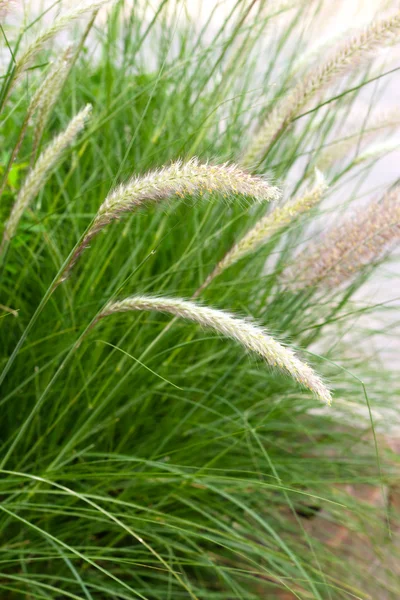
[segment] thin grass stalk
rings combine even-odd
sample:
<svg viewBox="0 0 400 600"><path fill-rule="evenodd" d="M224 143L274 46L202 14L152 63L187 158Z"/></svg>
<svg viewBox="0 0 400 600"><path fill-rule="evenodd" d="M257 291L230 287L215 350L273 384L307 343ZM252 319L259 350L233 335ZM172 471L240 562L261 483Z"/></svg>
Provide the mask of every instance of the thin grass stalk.
<svg viewBox="0 0 400 600"><path fill-rule="evenodd" d="M6 363L0 375L0 388L3 383L13 364L18 354L49 300L57 288L61 280L66 269L80 244L83 240L89 228L87 228L70 252L69 254L59 269L45 293L18 341Z"/></svg>
<svg viewBox="0 0 400 600"><path fill-rule="evenodd" d="M311 391L321 400L330 405L331 401L331 394L323 382L307 364L299 360L292 350L280 344L263 329L248 320L240 319L225 311L210 308L188 301L177 298L139 296L109 303L101 313L96 321L110 315L121 312L140 311L154 311L168 313L174 316L195 322L206 328L210 328L225 336L235 340L248 350L257 354L263 358L267 364L288 374L296 381Z"/></svg>
<svg viewBox="0 0 400 600"><path fill-rule="evenodd" d="M241 45L232 55L226 68L224 69L222 78L217 87L214 91L216 103L221 101L232 80L235 73L240 71L242 65L241 60L247 54L243 51L248 42L248 38L252 34L250 29L249 33ZM205 87L212 78L219 65L223 62L225 56L252 10L256 4L258 0L253 0L246 8L233 29L229 43L224 46L223 50L209 73L209 79L200 89L192 102L192 107L195 106ZM206 135L207 127L205 126L199 129L198 134L188 150L189 156L194 155L198 150L200 144Z"/></svg>
<svg viewBox="0 0 400 600"><path fill-rule="evenodd" d="M121 185L111 191L101 206L90 227L84 239L77 249L64 275L65 280L82 253L89 245L92 239L105 227L114 220L119 219L124 212L131 212L150 202L158 202L170 199L176 195L183 199L187 196L202 196L208 193L220 193L227 199L237 196L249 197L259 202L279 198L279 190L260 177L253 176L233 165L213 165L206 163L201 163L194 158L184 163L180 160L159 170L150 172L146 175L133 178L127 184Z"/></svg>
<svg viewBox="0 0 400 600"><path fill-rule="evenodd" d="M11 88L13 82L13 78L15 71L15 66L16 62L15 55L18 51L19 47L21 43L23 33L21 31L16 41L14 51L11 48L7 42L7 44L10 54L10 58L4 78L1 86L0 97L0 115L4 108L8 98ZM0 28L2 32L5 39L6 39L5 33L3 28L0 23Z"/></svg>
<svg viewBox="0 0 400 600"><path fill-rule="evenodd" d="M206 287L210 285L212 281L228 268L247 255L255 251L267 241L270 237L283 228L288 225L299 216L308 211L320 201L327 188L327 185L324 178L320 172L316 170L316 184L308 190L302 195L290 202L288 202L281 207L277 207L268 214L259 220L253 228L244 235L242 239L233 246L226 254L194 294L193 298L198 297Z"/></svg>
<svg viewBox="0 0 400 600"><path fill-rule="evenodd" d="M10 307L0 304L0 310L4 312L6 312L13 315L14 317L18 317L18 311Z"/></svg>
<svg viewBox="0 0 400 600"><path fill-rule="evenodd" d="M97 314L90 322L81 333L73 345L66 354L59 367L51 378L40 397L19 429L18 433L0 462L0 469L4 468L32 420L38 412L43 404L51 387L58 378L86 335L94 325L98 316ZM0 377L0 385L2 384L15 358L41 313L57 286L56 284L60 275L66 263L66 261L47 290L23 334L21 337Z"/></svg>
<svg viewBox="0 0 400 600"><path fill-rule="evenodd" d="M16 66L16 71L14 76L14 80L17 80L19 76L31 66L32 62L36 56L45 46L50 40L54 38L57 34L68 26L73 22L83 16L87 13L97 11L112 0L98 0L94 2L90 2L71 11L55 20L51 26L40 34L22 53L18 58Z"/></svg>
<svg viewBox="0 0 400 600"><path fill-rule="evenodd" d="M389 153L399 149L400 145L400 140L399 139L390 141L374 144L368 147L362 152L355 157L352 162L352 165L356 166L370 160L376 160L384 156Z"/></svg>
<svg viewBox="0 0 400 600"><path fill-rule="evenodd" d="M129 526L123 521L94 501L85 494L82 494L72 489L46 478L31 474L14 471L5 471L3 472L22 478L26 478L38 483L58 489L78 499L90 507L93 508L109 521L115 523L126 533L142 546L148 550L164 567L168 574L176 579L184 590L187 592L192 600L199 600L193 592L181 574L172 567L169 561L165 560L161 554L153 548L151 544L146 541L141 537ZM89 565L98 569L103 573L107 574L107 571L95 561L85 558ZM83 554L75 549L74 554L80 558L84 558ZM125 584L126 589L130 591L135 591L131 587ZM64 544L58 540L65 548L69 548ZM144 596L138 594L138 597L144 598Z"/></svg>
<svg viewBox="0 0 400 600"><path fill-rule="evenodd" d="M333 185L356 167L369 162L370 164L375 163L382 158L400 148L400 140L397 141L380 143L372 145L357 155L345 165L343 169L339 170L330 180L330 184Z"/></svg>
<svg viewBox="0 0 400 600"><path fill-rule="evenodd" d="M257 167L277 139L299 113L302 108L315 96L331 83L334 78L345 73L359 64L360 60L367 56L375 49L381 47L386 43L397 39L400 28L400 10L393 15L385 19L375 21L368 27L339 47L328 60L317 67L310 70L304 77L283 100L277 102L277 106L273 109L254 137L250 141L241 161L242 165L247 168L253 168Z"/></svg>

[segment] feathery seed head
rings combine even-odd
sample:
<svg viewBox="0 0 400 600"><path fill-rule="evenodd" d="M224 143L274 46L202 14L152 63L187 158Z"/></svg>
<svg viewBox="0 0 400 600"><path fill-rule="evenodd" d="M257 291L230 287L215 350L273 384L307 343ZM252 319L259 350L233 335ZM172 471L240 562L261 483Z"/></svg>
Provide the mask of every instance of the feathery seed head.
<svg viewBox="0 0 400 600"><path fill-rule="evenodd" d="M303 252L299 254L292 268L283 274L283 280L293 289L297 290L318 285L328 288L336 289L340 285L357 275L365 267L373 264L387 254L400 239L400 187L386 194L382 201L371 201L366 208L362 208L356 211L344 222L332 228L318 240L309 245Z"/></svg>
<svg viewBox="0 0 400 600"><path fill-rule="evenodd" d="M38 160L26 178L20 190L4 229L3 240L0 251L13 236L24 211L43 186L48 178L54 166L57 164L62 153L74 140L77 135L81 131L90 115L92 106L89 103L85 108L78 113L69 123L66 129L57 136L40 155Z"/></svg>
<svg viewBox="0 0 400 600"><path fill-rule="evenodd" d="M253 252L267 241L276 232L290 223L299 215L309 210L319 202L327 187L326 181L321 172L315 169L315 185L298 198L294 200L274 209L258 221L254 227L244 235L242 239L234 245L217 265L194 295L196 297L218 276L226 269L248 254Z"/></svg>
<svg viewBox="0 0 400 600"><path fill-rule="evenodd" d="M279 198L279 191L265 182L262 178L251 175L232 164L214 165L200 162L194 158L185 163L179 160L169 166L142 176L132 178L126 185L121 185L107 197L98 212L98 217L117 214L131 210L147 201L155 201L167 198L174 195L191 196L201 193L207 193L217 192L228 197L239 195L251 197L257 201L270 200Z"/></svg>
<svg viewBox="0 0 400 600"><path fill-rule="evenodd" d="M172 314L177 317L193 321L206 328L210 328L227 337L235 340L248 350L259 355L272 367L287 373L300 384L310 390L320 399L328 404L331 404L331 395L326 386L315 372L306 364L299 359L292 350L284 346L267 334L265 330L248 320L238 318L227 312L199 305L193 302L175 298L171 298L144 296L136 296L119 301L109 303L98 317L99 319L118 312L141 311L154 311Z"/></svg>
<svg viewBox="0 0 400 600"><path fill-rule="evenodd" d="M37 97L35 111L37 113L35 124L34 138L31 161L34 161L36 157L36 152L44 131L50 114L56 103L62 89L68 77L74 56L72 50L72 46L68 46L51 68L47 76L35 95ZM34 97L31 104L35 101Z"/></svg>
<svg viewBox="0 0 400 600"><path fill-rule="evenodd" d="M108 224L126 212L130 212L146 203L166 200L177 195L181 197L202 195L206 193L218 193L227 198L239 195L252 198L260 202L279 198L279 189L268 184L263 178L253 176L232 164L214 165L200 162L194 158L187 162L177 161L168 166L142 176L138 176L112 190L100 207L96 216L84 239L75 252L63 276L64 280L82 252L89 244L92 238Z"/></svg>
<svg viewBox="0 0 400 600"><path fill-rule="evenodd" d="M68 69L69 63L71 56L71 45L61 54L63 55L51 65L47 74L40 86L37 89L32 97L28 110L28 114L30 118L36 111L41 111L51 103L54 96L57 97L57 93ZM53 104L52 102L50 109L50 111Z"/></svg>
<svg viewBox="0 0 400 600"><path fill-rule="evenodd" d="M397 39L400 29L400 10L388 18L376 21L340 46L327 61L309 71L305 76L282 101L278 101L277 106L273 109L256 135L251 141L240 163L246 167L254 167L259 162L281 133L292 121L303 107L317 94L330 84L334 77L342 74L356 65L375 48Z"/></svg>
<svg viewBox="0 0 400 600"><path fill-rule="evenodd" d="M25 50L17 59L16 69L14 75L14 83L20 78L24 71L30 67L35 57L51 39L71 23L87 13L96 11L106 4L110 2L110 0L98 0L86 4L56 19L51 26L40 34Z"/></svg>

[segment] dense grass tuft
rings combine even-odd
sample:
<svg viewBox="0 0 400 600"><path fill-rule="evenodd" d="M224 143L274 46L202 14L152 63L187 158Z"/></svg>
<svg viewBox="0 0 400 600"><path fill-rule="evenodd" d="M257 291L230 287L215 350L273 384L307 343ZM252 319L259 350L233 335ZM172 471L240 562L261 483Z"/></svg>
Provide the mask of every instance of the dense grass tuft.
<svg viewBox="0 0 400 600"><path fill-rule="evenodd" d="M331 69L314 96L310 91L310 73L326 74L328 64L307 53L310 28L317 23L327 2L232 2L222 18L219 4L204 3L202 19L197 19L179 2L109 2L109 13L101 13L104 2L83 3L68 14L60 1L23 23L12 2L0 1L4 64L0 86L1 152L0 367L2 425L0 442L1 598L199 600L399 598L396 497L400 461L393 441L383 430L399 418L399 381L375 348L389 344L397 323L390 303L366 302L369 278L382 276L398 233L398 193L394 181L378 191L361 186L380 155L367 145L371 138L383 145L399 119L382 116L375 86L397 75L370 55L379 45L374 37L362 62L346 60ZM384 202L371 200L366 211L369 235L356 223L353 238L338 239L341 223L352 223L369 191ZM93 105L86 126L63 138L87 104ZM270 368L219 333L240 341L250 351L263 347ZM390 30L381 40L393 43L399 15L382 15ZM329 401L332 392L333 407L322 407L311 391ZM265 124L273 122L275 134L265 137ZM328 261L329 278L317 276ZM72 41L71 47L58 35L62 29ZM296 108L280 112L295 96Z"/></svg>

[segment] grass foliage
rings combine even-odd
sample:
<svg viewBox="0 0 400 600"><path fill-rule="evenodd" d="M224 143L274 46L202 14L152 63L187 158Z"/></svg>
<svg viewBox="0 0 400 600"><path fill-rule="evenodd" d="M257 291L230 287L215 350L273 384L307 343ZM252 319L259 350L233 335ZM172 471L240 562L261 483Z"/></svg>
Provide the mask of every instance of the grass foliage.
<svg viewBox="0 0 400 600"><path fill-rule="evenodd" d="M22 189L28 198L10 237L4 237L0 259L1 501L0 598L177 600L394 598L400 597L400 582L386 556L396 557L394 514L388 501L400 464L375 426L376 415L396 410L399 383L374 350L375 338L390 340L391 305L356 301L371 274L385 269L382 255L369 257L340 285L290 285L303 271L298 248L318 248L318 236L366 197L362 184L378 156L359 161L380 107L376 84L396 76L382 61L362 60L290 114L274 143L256 152L259 160L248 169L283 189L282 201L252 203L232 192L227 203L213 184L194 196L183 186L165 202L148 202L100 230L61 284L62 276L109 191L152 170L197 157L202 164L241 163L271 111L314 69L319 57L308 52L308 28L321 16L319 2L232 2L218 21L220 3L204 2L202 19L196 19L182 2L113 1L107 20L95 21L96 11L81 9L79 21L65 19L62 3L50 4L54 33L49 33L42 14L23 23L14 4L3 0L1 25L3 66L1 85L1 237ZM334 406L325 409L309 391L222 336L193 322L152 311L113 314L91 326L104 307L132 295L191 299L223 258L269 210L268 237L255 240L198 294L197 303L255 319L277 340L290 347L329 383ZM87 104L93 105L87 124L45 171L39 157ZM280 209L278 227L271 212L310 191L320 159L328 189L318 204L296 201L302 214ZM373 552L374 559L351 556L340 545L320 534L335 526ZM350 492L360 485L380 490L385 500L373 506ZM365 93L370 105L358 126L352 109ZM47 175L33 189L23 184L38 164ZM74 40L69 50L55 36L63 27ZM387 130L377 124L372 135L385 142ZM51 66L58 59L64 71L57 77ZM52 87L35 94L47 76ZM373 191L375 200L385 195L382 188ZM369 243L359 235L356 247Z"/></svg>

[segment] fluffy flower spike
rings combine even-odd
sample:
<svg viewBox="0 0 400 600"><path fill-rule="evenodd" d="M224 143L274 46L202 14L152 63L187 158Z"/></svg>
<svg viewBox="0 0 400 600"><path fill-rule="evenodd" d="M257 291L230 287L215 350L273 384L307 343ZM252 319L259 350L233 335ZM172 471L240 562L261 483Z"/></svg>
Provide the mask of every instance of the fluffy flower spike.
<svg viewBox="0 0 400 600"><path fill-rule="evenodd" d="M196 322L203 327L213 329L224 336L235 340L246 349L259 355L272 367L288 374L297 382L311 391L321 400L330 405L332 399L329 390L312 368L298 358L292 350L279 343L260 327L250 321L238 318L227 312L203 306L196 303L178 298L174 298L143 296L133 296L120 301L109 303L100 315L99 319L118 312L143 311L155 311L171 314L177 317Z"/></svg>
<svg viewBox="0 0 400 600"><path fill-rule="evenodd" d="M63 279L65 279L81 254L91 241L103 228L114 220L119 218L123 213L130 212L149 202L160 202L175 196L202 196L208 193L218 193L227 198L239 195L248 197L260 202L277 199L280 194L278 189L270 185L265 179L251 175L232 164L214 165L200 162L194 158L187 162L177 161L166 167L148 173L142 176L136 176L126 183L112 190L100 207L96 216L86 235L74 253L65 271Z"/></svg>
<svg viewBox="0 0 400 600"><path fill-rule="evenodd" d="M278 137L299 113L302 108L315 96L325 88L336 76L344 73L359 63L359 61L370 54L374 49L394 40L399 33L400 27L400 10L390 17L373 22L365 29L347 41L338 48L327 61L310 70L303 78L282 101L278 101L266 120L250 143L241 162L245 167L254 167L263 157Z"/></svg>
<svg viewBox="0 0 400 600"><path fill-rule="evenodd" d="M19 192L4 230L2 243L0 247L0 254L5 247L10 239L14 236L20 220L27 207L43 186L48 178L52 170L57 164L63 152L74 140L85 124L90 115L92 106L89 104L71 120L66 129L57 136L53 140L39 157L35 165L28 175Z"/></svg>
<svg viewBox="0 0 400 600"><path fill-rule="evenodd" d="M226 269L248 254L254 251L262 245L275 233L280 229L286 226L301 214L309 210L319 202L327 187L326 181L321 173L316 168L315 173L315 182L313 186L302 195L287 203L280 207L276 208L258 221L254 227L245 234L241 240L234 245L217 265L194 295L196 297L218 276Z"/></svg>
<svg viewBox="0 0 400 600"><path fill-rule="evenodd" d="M333 289L360 273L363 268L376 262L389 252L400 239L400 188L398 187L387 194L381 201L371 201L367 206L356 211L348 218L338 225L334 226L297 256L295 263L289 271L283 274L283 278L290 287L297 290L309 287L317 286Z"/></svg>

